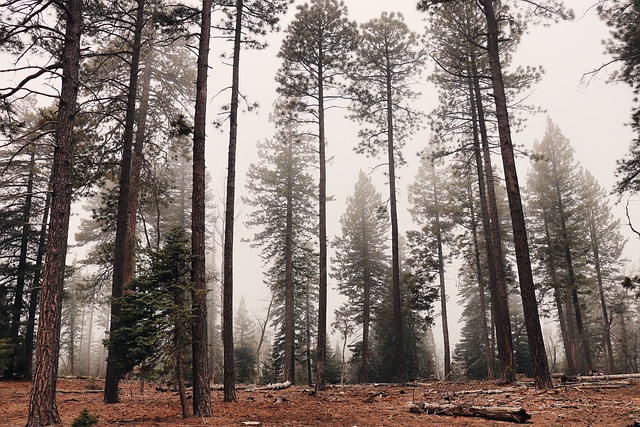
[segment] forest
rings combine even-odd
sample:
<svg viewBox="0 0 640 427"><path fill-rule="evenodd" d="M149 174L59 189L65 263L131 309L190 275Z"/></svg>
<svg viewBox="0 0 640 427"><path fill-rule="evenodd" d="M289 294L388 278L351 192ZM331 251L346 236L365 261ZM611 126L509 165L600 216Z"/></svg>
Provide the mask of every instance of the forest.
<svg viewBox="0 0 640 427"><path fill-rule="evenodd" d="M220 383L223 402L236 402L239 384L303 384L320 396L330 385L487 380L510 384L530 377L536 390L552 389L555 372L570 378L590 374L636 374L640 372L640 279L625 251L629 239L640 239L640 221L633 217L633 199L640 191L640 29L639 1L593 0L590 10L611 30L603 44L588 47L606 52L607 64L595 64L584 78L596 78L613 65L607 84L622 83L632 92L634 105L624 118L632 133L627 153L616 162L614 188L605 187L576 157L576 147L550 115L530 150L513 138L543 107L527 101L544 76L542 65L515 63L520 45L533 27L580 19L562 0L416 0L411 11L423 25L392 9L361 23L349 17L350 0L203 0L199 2L68 0L1 0L0 13L0 373L3 380L30 380L27 427L61 424L56 395L56 380L70 376L103 380L102 399L107 405L121 402L123 380L164 384L176 391L182 417L212 417L212 387ZM275 73L267 76L252 63L251 77L276 85L274 99L259 99L242 89L246 54L274 52L266 48L275 41ZM360 170L354 183L342 178L333 158L333 144L348 145L353 157L372 159L376 167ZM269 133L245 145L254 114L269 118ZM234 271L251 270L260 278L252 290L234 280ZM337 116L357 127L357 137L342 142ZM457 319L446 302L458 297L460 340L454 343L450 333ZM211 155L225 160L223 184L213 179ZM344 203L333 203L332 179L349 193ZM435 88L430 110L419 101L426 83ZM248 310L247 300L269 295L261 313ZM407 164L416 165L407 185L399 178ZM410 152L418 135L428 135L417 152ZM245 257L247 247L259 254L257 264ZM247 170L238 165L251 158Z"/></svg>

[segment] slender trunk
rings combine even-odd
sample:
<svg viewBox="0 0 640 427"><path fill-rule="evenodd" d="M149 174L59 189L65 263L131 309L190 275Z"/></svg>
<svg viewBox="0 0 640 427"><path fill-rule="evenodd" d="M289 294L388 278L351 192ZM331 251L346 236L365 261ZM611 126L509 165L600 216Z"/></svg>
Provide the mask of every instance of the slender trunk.
<svg viewBox="0 0 640 427"><path fill-rule="evenodd" d="M364 384L367 382L367 368L369 364L369 338L371 315L371 293L372 283L369 260L370 255L366 243L363 247L363 257L364 263L363 270L363 315L362 324L363 330L361 356L360 378L360 382ZM369 239L367 231L367 215L366 208L363 204L360 215L362 225L361 230L361 242L365 243Z"/></svg>
<svg viewBox="0 0 640 427"><path fill-rule="evenodd" d="M567 267L567 271L569 290L571 294L571 298L573 305L578 336L582 350L582 362L581 366L583 373L589 372L592 368L591 356L588 339L586 335L582 318L582 311L579 300L577 289L577 283L573 263L573 258L568 240L568 234L564 218L562 216L561 223L564 243L563 245L565 260Z"/></svg>
<svg viewBox="0 0 640 427"><path fill-rule="evenodd" d="M594 217L591 213L589 220L590 237L594 261L594 266L596 273L600 301L603 319L605 345L607 353L607 368L609 373L615 373L615 364L611 338L611 323L606 303L603 282L600 259L599 238Z"/></svg>
<svg viewBox="0 0 640 427"><path fill-rule="evenodd" d="M293 141L287 141L287 154L288 158L287 162L289 167L287 173L286 206L285 256L285 332L284 367L284 381L289 381L295 384L295 353L294 296L293 263L293 193L292 158Z"/></svg>
<svg viewBox="0 0 640 427"><path fill-rule="evenodd" d="M491 350L487 316L487 308L485 290L484 276L481 263L480 255L480 251L478 239L478 225L474 205L473 191L470 182L468 188L470 212L471 228L474 251L474 259L477 277L480 306L480 317L485 357L485 361L487 369L487 378L491 380L495 378L495 372L494 355Z"/></svg>
<svg viewBox="0 0 640 427"><path fill-rule="evenodd" d="M192 234L192 267L191 278L194 285L194 293L192 299L192 306L194 310L194 317L192 329L193 416L208 417L212 415L209 379L206 288L205 239L205 166L206 120L208 62L211 25L211 18L212 0L202 0L201 29L197 62L196 99L194 117L192 196L191 228Z"/></svg>
<svg viewBox="0 0 640 427"><path fill-rule="evenodd" d="M392 241L392 289L394 313L395 345L395 353L398 381L399 385L404 385L407 380L407 375L405 365L404 330L403 326L402 305L400 286L400 269L399 246L398 216L397 207L394 144L394 132L392 91L391 72L387 70L386 82L386 97L388 144L387 149L388 155L391 221ZM387 56L386 69L390 70L389 60Z"/></svg>
<svg viewBox="0 0 640 427"><path fill-rule="evenodd" d="M86 369L87 375L91 376L91 353L92 335L93 329L94 307L93 302L90 303L89 327L87 339L87 356Z"/></svg>
<svg viewBox="0 0 640 427"><path fill-rule="evenodd" d="M258 375L257 382L258 384L262 383L262 372L260 360L262 345L264 344L266 331L268 325L271 317L271 310L273 305L274 299L273 293L267 310L264 322L261 326L260 331L260 336L257 347L256 352L256 361Z"/></svg>
<svg viewBox="0 0 640 427"><path fill-rule="evenodd" d="M501 374L503 380L514 381L513 373L514 365L512 335L509 311L508 296L500 231L500 221L498 213L497 198L495 190L493 170L491 159L491 154L479 78L475 54L471 50L471 64L473 80L474 96L482 145L484 168L484 173L486 177L486 200L488 236L485 232L485 237L490 248L486 253L493 258L489 265L494 272L490 285L492 304L492 312L494 320Z"/></svg>
<svg viewBox="0 0 640 427"><path fill-rule="evenodd" d="M47 236L47 232L52 194L50 190L47 193L39 236L38 250L34 270L34 274L30 291L29 306L29 310L25 333L24 360L24 376L28 379L32 379L33 351L35 324L35 319L38 306L40 289L40 279L42 271L42 267L46 249Z"/></svg>
<svg viewBox="0 0 640 427"><path fill-rule="evenodd" d="M137 111L136 128L133 150L129 188L128 209L129 209L126 240L126 254L124 262L124 283L128 283L134 276L135 272L135 259L137 242L136 235L139 187L143 158L144 141L146 130L146 125L149 108L149 104L151 80L152 71L151 66L153 59L153 51L150 49L147 55L146 62L143 73L140 104Z"/></svg>
<svg viewBox="0 0 640 427"><path fill-rule="evenodd" d="M29 165L29 172L22 218L23 223L22 228L20 250L13 307L12 305L11 316L10 337L12 341L12 347L10 356L4 374L4 378L12 378L16 370L16 363L18 359L20 321L24 303L23 297L26 278L28 268L27 259L28 245L31 232L30 221L31 217L33 190L34 173L35 163L35 152L31 150L31 155Z"/></svg>
<svg viewBox="0 0 640 427"><path fill-rule="evenodd" d="M223 290L224 294L223 319L224 330L223 334L224 356L224 402L236 401L234 373L233 319L233 256L235 209L235 186L238 116L239 92L239 75L242 29L243 0L238 0L236 6L236 14L232 74L232 84L230 112L230 130L228 160L225 223L224 270L224 283Z"/></svg>
<svg viewBox="0 0 640 427"><path fill-rule="evenodd" d="M439 286L441 306L441 314L443 334L444 362L444 380L450 379L451 373L451 356L446 299L446 293L444 271L444 260L442 240L442 234L439 209L440 209L438 195L435 164L432 161L432 166L433 178L432 182L433 198L435 214L436 240L437 246L438 264Z"/></svg>
<svg viewBox="0 0 640 427"><path fill-rule="evenodd" d="M177 381L181 408L183 418L188 418L190 415L188 402L186 394L186 390L184 376L184 365L183 361L184 347L184 343L186 335L185 319L180 315L175 324L175 335L174 339L175 351L176 373L175 371ZM181 313L186 307L184 295L184 291L178 287L175 289L175 303Z"/></svg>
<svg viewBox="0 0 640 427"><path fill-rule="evenodd" d="M560 284L556 274L556 267L552 253L548 262L548 267L551 279L551 284L554 290L554 298L558 315L558 320L560 327L567 366L567 373L570 375L574 375L577 373L577 369L574 354L572 350L572 342L568 330L565 314L562 303L563 299L562 292L560 288ZM543 208L543 213L546 245L549 249L552 246L551 235L549 228L549 224L547 220L547 212L546 208Z"/></svg>
<svg viewBox="0 0 640 427"><path fill-rule="evenodd" d="M472 117L474 153L480 200L482 224L487 256L487 266L489 273L490 286L492 290L491 295L497 294L493 289L498 281L498 273L496 265L496 260L493 250L493 236L491 230L489 208L486 193L485 176L482 157L479 132L481 132L483 141L487 140L486 127L484 120L484 111L481 99L477 100L481 96L474 55L472 51L471 56L472 71L469 84L470 109ZM495 363L493 335L490 340L487 324L486 300L484 290L484 281L481 276L480 261L480 253L476 250L476 257L482 314L485 323L483 329L485 341L485 356L487 364L487 375L489 379L495 379ZM492 302L492 309L496 306ZM474 234L474 240L478 236ZM472 209L474 203L471 201ZM493 333L493 326L490 331ZM475 217L473 220L475 225Z"/></svg>
<svg viewBox="0 0 640 427"><path fill-rule="evenodd" d="M119 189L113 267L111 321L111 332L117 331L120 327L119 323L120 308L113 302L122 296L125 283L125 263L129 251L127 247L128 237L130 184L131 174L135 116L142 33L144 25L144 16L145 0L137 0L136 18L132 48L125 122L123 133L123 150L120 168ZM105 380L104 403L119 403L118 388L119 380L123 374L114 357L120 350L109 343L109 356L107 362L107 371Z"/></svg>
<svg viewBox="0 0 640 427"><path fill-rule="evenodd" d="M549 389L553 387L550 375L535 293L524 214L521 200L510 127L505 89L500 61L498 40L499 30L494 8L494 0L479 0L483 6L487 22L488 38L488 50L498 125L503 166L511 216L521 295L529 346L533 367L535 387L539 389Z"/></svg>
<svg viewBox="0 0 640 427"><path fill-rule="evenodd" d="M306 319L305 325L306 333L306 359L307 375L308 385L311 387L313 384L312 370L311 351L311 311L310 288L310 281L306 280L306 299L305 303Z"/></svg>
<svg viewBox="0 0 640 427"><path fill-rule="evenodd" d="M326 375L325 371L327 334L327 251L326 208L326 171L325 140L325 117L323 77L323 64L321 58L318 64L318 100L319 148L319 247L320 251L319 258L319 279L318 302L318 319L316 363L316 392L321 391L326 389Z"/></svg>
<svg viewBox="0 0 640 427"><path fill-rule="evenodd" d="M47 261L45 266L41 296L41 305L36 348L35 364L36 368L29 403L27 427L34 427L61 423L56 401L56 385L58 366L63 288L73 184L73 131L79 82L78 77L80 65L80 41L82 30L82 0L69 0L64 11L66 28L62 58L62 85L57 115L52 180L51 220L47 242Z"/></svg>

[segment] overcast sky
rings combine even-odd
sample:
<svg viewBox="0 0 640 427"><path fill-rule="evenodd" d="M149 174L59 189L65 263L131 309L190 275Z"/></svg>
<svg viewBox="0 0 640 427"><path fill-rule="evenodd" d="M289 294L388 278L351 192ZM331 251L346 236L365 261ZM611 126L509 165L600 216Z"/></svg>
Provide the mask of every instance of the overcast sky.
<svg viewBox="0 0 640 427"><path fill-rule="evenodd" d="M546 113L529 117L526 128L514 137L514 143L529 148L544 135L548 115L570 140L575 150L575 157L583 166L594 174L602 186L609 190L615 183L615 162L625 154L633 136L630 128L625 125L629 120L632 97L632 90L624 84L608 84L607 79L615 67L609 67L585 84L582 76L607 61L601 41L608 37L608 29L589 8L594 0L570 0L577 16L576 21L530 28L514 58L513 65L542 65L545 71L542 82L532 89L528 102L544 109ZM261 52L243 52L241 63L241 91L260 106L259 112L241 115L239 122L237 191L244 196L245 175L250 163L257 161L255 143L273 136L274 131L268 119L275 93L274 76L280 64L276 56L283 36L282 33L270 36L270 46ZM351 195L360 169L369 172L382 161L353 153L353 148L357 143L357 126L345 119L343 111L331 110L327 117L327 155L334 158L328 166L328 193L336 198L328 204L328 234L331 239L340 232L339 219L344 211L346 198ZM236 307L242 295L246 299L249 311L262 318L268 299L268 291L263 283L261 261L256 250L251 250L243 239L251 238L254 231L244 228L245 215L241 215L236 227L235 284L234 302ZM381 12L401 12L411 29L418 32L425 32L424 16L415 9L416 0L346 0L350 18L360 23L379 16ZM408 164L399 170L399 204L401 233L415 227L407 213L406 186L413 181L419 160L414 154L424 148L429 132L427 128L415 136L407 145L405 152ZM208 169L213 177L213 192L221 195L226 171L227 129L222 133L210 130L207 149ZM459 339L459 310L456 283L457 271L451 267L447 273L448 305L452 313L452 342ZM425 81L434 64L430 62L418 88L423 94L418 104L426 113L436 107L435 89ZM640 247L638 240L624 226L622 233L630 238L625 254L630 259L629 270L636 262ZM228 84L228 70L218 64L212 71L210 79L213 88ZM333 319L333 311L342 302L330 278L329 319ZM381 170L372 173L384 198L389 196ZM522 158L518 163L520 183L525 185L528 160ZM230 48L220 41L213 41L212 56ZM211 113L215 112L215 106L228 101L225 93L223 99L211 101ZM632 216L639 218L640 203L631 204ZM617 205L613 212L624 220L624 205ZM293 6L285 19L284 29L296 11ZM435 336L440 336L440 325L436 324ZM248 208L239 206L240 211L246 213ZM497 157L493 163L501 163Z"/></svg>
<svg viewBox="0 0 640 427"><path fill-rule="evenodd" d="M556 123L575 148L575 158L598 179L603 188L611 189L614 183L615 162L626 153L633 134L625 124L629 121L632 96L631 88L623 84L606 84L613 67L604 70L586 85L583 81L583 74L592 70L608 60L603 53L602 40L608 37L608 29L589 8L594 0L570 0L570 4L576 12L576 21L531 28L514 57L514 65L543 65L545 72L542 82L533 89L528 102L545 109L546 113L531 116L524 131L514 136L514 143L530 148L535 140L543 139L547 115ZM243 52L241 70L241 89L251 100L260 102L259 115L245 114L239 120L238 171L237 190L244 195L244 176L250 162L256 162L255 142L273 136L273 129L267 120L275 94L274 75L280 64L276 56L283 34L270 36L270 48L260 52ZM357 126L344 119L342 111L332 109L327 118L328 156L334 157L328 168L328 193L336 198L328 204L328 234L332 239L340 230L338 221L344 210L346 197L352 194L359 170L371 171L380 161L355 154L352 149L357 143ZM244 229L243 216L237 221L235 267L235 306L244 295L250 311L262 318L268 295L266 287L262 284L261 261L256 251L250 250L242 239L251 238L253 231ZM381 12L401 12L412 30L423 33L425 26L422 15L415 10L415 0L346 0L350 18L360 23L379 16ZM405 151L408 165L399 170L401 233L415 227L407 214L406 185L413 181L419 160L414 154L424 147L429 130L424 130L409 142ZM209 132L208 167L213 177L214 192L221 193L225 174L228 133L213 131ZM448 305L453 314L453 341L458 341L456 271L451 267L446 275L449 297ZM435 65L430 62L419 87L423 95L419 104L426 113L436 106L435 89L426 82L426 77ZM636 262L640 247L638 240L624 227L623 234L629 237L626 253L632 264ZM341 301L330 279L329 319ZM211 82L221 81L228 85L228 72L221 66L212 71ZM372 173L379 185L378 189L386 199L389 195L380 171ZM522 186L526 183L527 160L519 160L519 176ZM212 54L228 48L216 40L212 47ZM640 203L636 202L632 207L632 215L639 219ZM622 217L625 209L620 204L614 208L615 214ZM289 22L296 10L292 6L284 22ZM439 336L440 326L436 325L435 334ZM211 106L223 101L213 100ZM493 163L501 163L497 157Z"/></svg>

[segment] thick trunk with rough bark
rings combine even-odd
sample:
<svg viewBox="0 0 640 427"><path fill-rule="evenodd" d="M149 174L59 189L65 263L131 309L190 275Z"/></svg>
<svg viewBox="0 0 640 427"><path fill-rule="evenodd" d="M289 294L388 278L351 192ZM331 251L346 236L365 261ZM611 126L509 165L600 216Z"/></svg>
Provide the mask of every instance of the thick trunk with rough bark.
<svg viewBox="0 0 640 427"><path fill-rule="evenodd" d="M62 53L62 81L56 126L56 131L52 178L51 220L47 243L47 259L45 267L41 295L41 305L36 350L35 363L36 367L29 405L27 427L38 427L61 422L56 402L56 386L58 367L63 288L73 184L73 144L72 140L79 82L78 77L80 65L80 41L82 30L82 0L69 0L63 13L66 22L64 45Z"/></svg>
<svg viewBox="0 0 640 427"><path fill-rule="evenodd" d="M528 240L520 193L509 121L507 102L500 60L498 40L499 34L498 24L495 13L493 0L479 0L483 6L487 23L488 37L488 52L490 65L492 85L494 93L503 166L511 216L522 302L536 388L543 389L554 388L550 376L542 331L540 323L530 258Z"/></svg>
<svg viewBox="0 0 640 427"><path fill-rule="evenodd" d="M196 99L194 117L192 197L191 227L192 235L192 268L191 277L194 288L192 303L194 314L192 329L193 416L208 417L212 415L209 378L208 341L206 292L205 237L205 161L207 86L209 46L210 41L212 0L203 0L202 5L201 28L197 64L196 91Z"/></svg>

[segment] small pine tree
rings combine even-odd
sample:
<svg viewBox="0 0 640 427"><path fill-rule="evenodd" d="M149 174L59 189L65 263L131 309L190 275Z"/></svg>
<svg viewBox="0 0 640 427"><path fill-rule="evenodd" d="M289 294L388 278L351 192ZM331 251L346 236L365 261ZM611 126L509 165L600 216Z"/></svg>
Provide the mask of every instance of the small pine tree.
<svg viewBox="0 0 640 427"><path fill-rule="evenodd" d="M91 414L87 409L83 409L80 413L78 417L75 418L70 427L89 427L94 426L98 424L98 416Z"/></svg>

